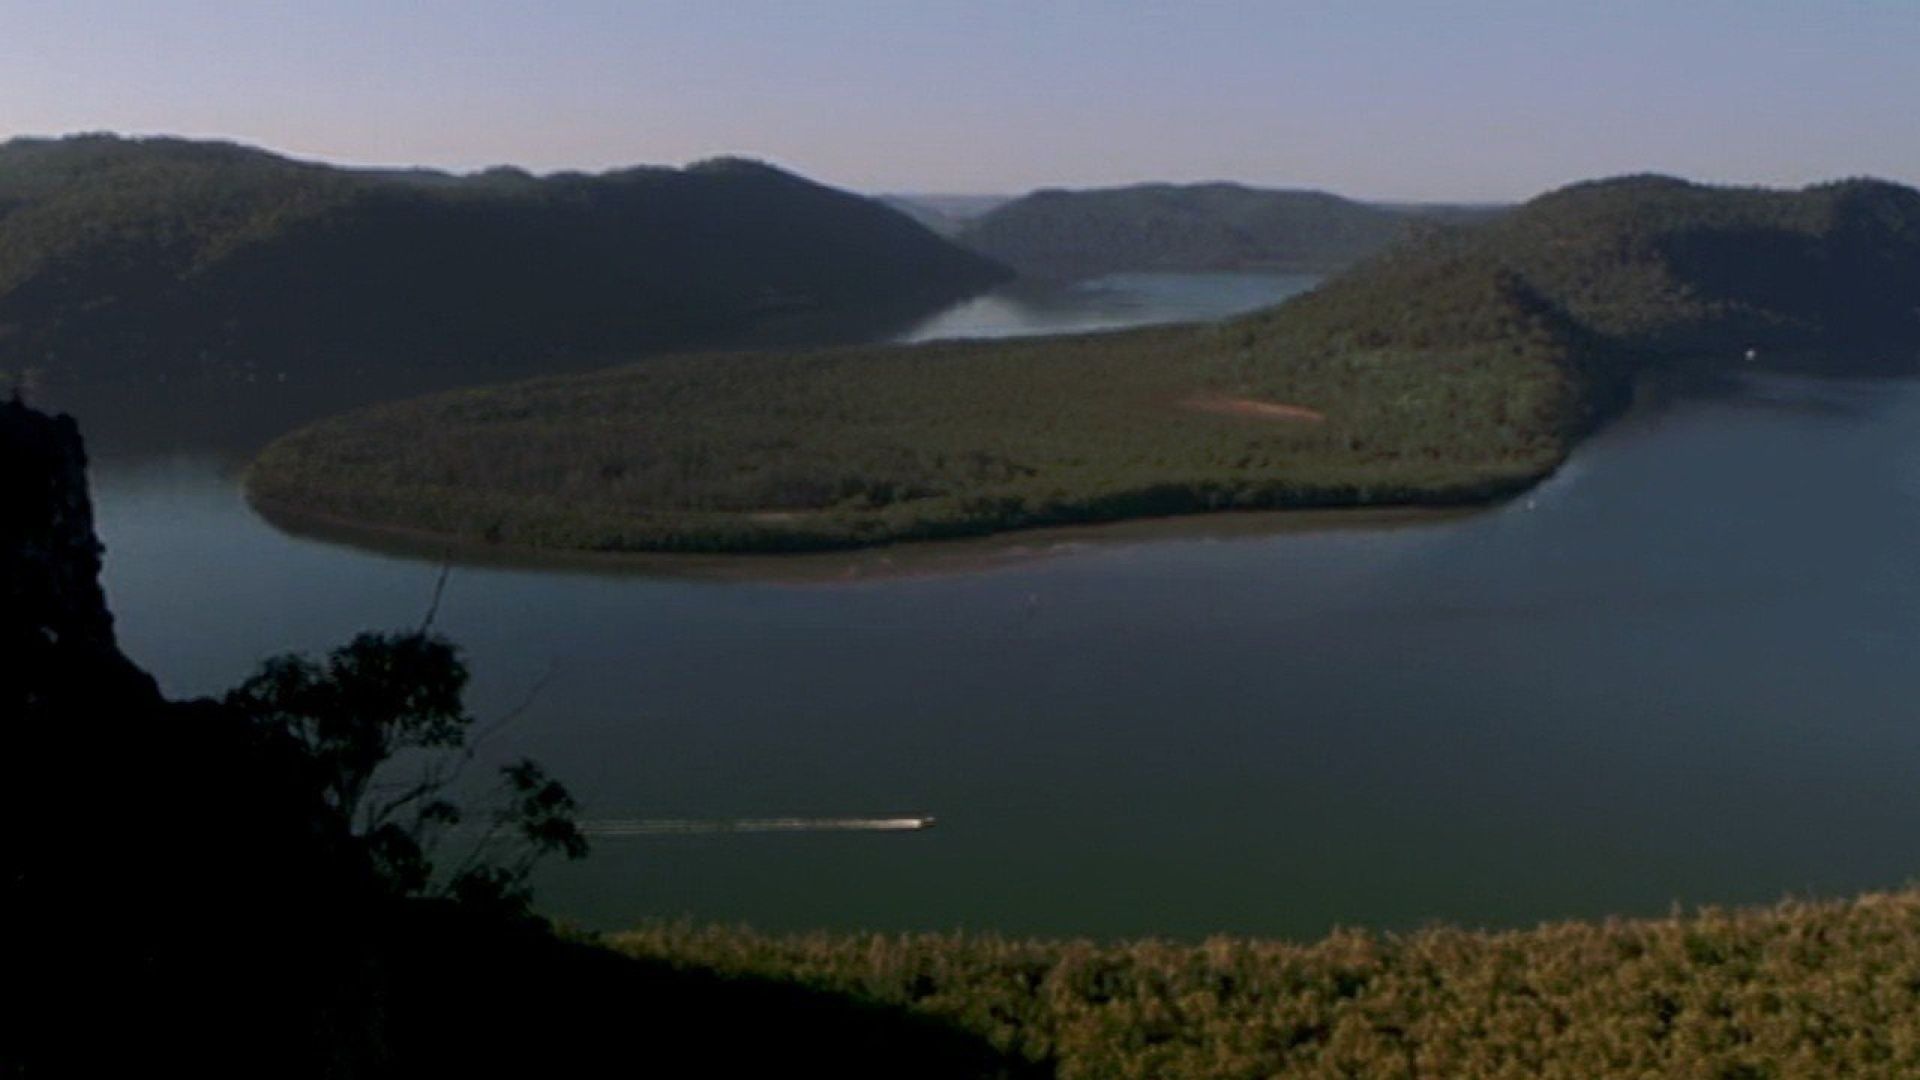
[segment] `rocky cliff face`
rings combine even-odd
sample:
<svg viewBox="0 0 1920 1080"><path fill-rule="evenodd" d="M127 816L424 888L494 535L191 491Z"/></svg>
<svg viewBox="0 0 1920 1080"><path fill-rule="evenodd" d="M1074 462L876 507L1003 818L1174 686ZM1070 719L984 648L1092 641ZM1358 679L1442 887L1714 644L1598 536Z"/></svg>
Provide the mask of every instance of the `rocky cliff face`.
<svg viewBox="0 0 1920 1080"><path fill-rule="evenodd" d="M112 1075L129 1061L196 1060L218 1076L263 1047L293 1075L360 1071L368 1052L368 995L340 996L356 983L355 868L328 834L296 757L212 701L173 703L118 649L99 577L103 547L94 532L82 441L71 418L46 416L17 402L0 404L0 822L0 965L10 986L24 991L0 1017L0 1076Z"/></svg>
<svg viewBox="0 0 1920 1080"><path fill-rule="evenodd" d="M136 689L143 678L118 651L100 580L102 546L95 533L85 471L87 457L76 425L69 416L47 416L16 401L0 404L0 545L0 642L5 642L4 668L14 668L1 691L11 699L29 692L46 693L48 677L58 671L113 680L124 690Z"/></svg>

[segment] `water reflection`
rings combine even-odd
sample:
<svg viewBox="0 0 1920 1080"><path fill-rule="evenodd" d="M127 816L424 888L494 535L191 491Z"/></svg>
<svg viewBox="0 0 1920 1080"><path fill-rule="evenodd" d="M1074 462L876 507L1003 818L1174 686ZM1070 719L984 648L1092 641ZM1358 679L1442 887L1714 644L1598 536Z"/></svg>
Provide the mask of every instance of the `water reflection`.
<svg viewBox="0 0 1920 1080"><path fill-rule="evenodd" d="M1016 283L953 307L906 331L898 341L919 342L959 338L987 338L1111 330L1158 323L1215 320L1265 307L1313 287L1320 279L1317 275L1220 272L1200 274L1122 273L1067 285Z"/></svg>

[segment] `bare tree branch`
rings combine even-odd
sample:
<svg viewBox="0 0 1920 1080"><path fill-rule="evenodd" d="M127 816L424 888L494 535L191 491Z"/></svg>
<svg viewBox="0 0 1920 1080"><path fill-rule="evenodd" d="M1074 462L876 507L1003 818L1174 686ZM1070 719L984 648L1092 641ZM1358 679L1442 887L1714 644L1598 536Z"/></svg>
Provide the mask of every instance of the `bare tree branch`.
<svg viewBox="0 0 1920 1080"><path fill-rule="evenodd" d="M525 715L535 703L542 692L557 676L560 667L558 659L550 659L544 671L532 684L517 704L478 732L465 746L465 760L471 760L486 741Z"/></svg>
<svg viewBox="0 0 1920 1080"><path fill-rule="evenodd" d="M443 559L430 600L429 605L417 632L422 636L430 631L439 611L451 570L451 548L443 555Z"/></svg>

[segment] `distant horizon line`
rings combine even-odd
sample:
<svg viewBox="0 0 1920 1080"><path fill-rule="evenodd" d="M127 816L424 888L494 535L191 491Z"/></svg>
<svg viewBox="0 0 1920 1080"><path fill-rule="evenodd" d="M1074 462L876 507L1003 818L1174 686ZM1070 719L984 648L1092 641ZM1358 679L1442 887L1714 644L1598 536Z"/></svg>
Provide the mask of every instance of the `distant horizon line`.
<svg viewBox="0 0 1920 1080"><path fill-rule="evenodd" d="M1573 185L1642 176L1670 178L1705 187L1793 191L1851 180L1869 180L1920 189L1920 183L1870 174L1836 175L1797 184L1701 178L1655 168L1618 171L1564 180L1526 195L1511 197L1461 197L1358 194L1335 186L1254 180L1220 176L1203 179L1140 179L1079 183L1052 181L1021 189L973 190L859 185L821 178L819 174L772 156L743 151L718 152L675 163L653 161L538 167L503 161L472 165L379 162L285 148L238 135L99 129L77 129L60 133L16 132L0 137L0 145L16 142L56 142L92 138L109 138L130 142L167 141L239 147L299 163L362 172L433 173L461 179L501 170L517 171L539 179L573 175L596 176L644 168L683 170L714 161L737 160L762 164L826 186L871 198L996 199L1010 201L1046 191L1085 192L1159 186L1176 187L1235 186L1258 191L1317 192L1375 206L1422 205L1485 208L1515 206Z"/></svg>

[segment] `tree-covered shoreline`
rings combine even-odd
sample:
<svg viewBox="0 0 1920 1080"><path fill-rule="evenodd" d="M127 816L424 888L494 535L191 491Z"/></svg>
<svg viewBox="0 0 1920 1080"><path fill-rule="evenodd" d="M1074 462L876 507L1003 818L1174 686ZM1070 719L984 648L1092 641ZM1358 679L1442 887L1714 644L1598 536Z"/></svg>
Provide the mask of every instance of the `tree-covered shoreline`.
<svg viewBox="0 0 1920 1080"><path fill-rule="evenodd" d="M1461 504L1507 497L1553 472L1579 439L1623 405L1636 378L1684 366L1731 372L1821 360L1836 370L1909 370L1920 331L1920 191L1874 181L1850 181L1793 191L1707 187L1661 177L1632 177L1562 188L1484 224L1436 229L1281 305L1222 323L1030 340L668 358L577 376L528 381L377 406L309 426L270 445L248 473L250 497L272 511L535 549L585 551L803 551L1172 514L1295 507Z"/></svg>

